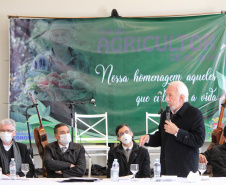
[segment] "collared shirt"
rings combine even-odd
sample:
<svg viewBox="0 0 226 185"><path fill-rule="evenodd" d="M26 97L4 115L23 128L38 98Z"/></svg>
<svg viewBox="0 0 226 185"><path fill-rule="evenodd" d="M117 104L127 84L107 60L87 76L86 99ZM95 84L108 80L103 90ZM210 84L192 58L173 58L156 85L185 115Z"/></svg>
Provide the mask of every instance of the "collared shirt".
<svg viewBox="0 0 226 185"><path fill-rule="evenodd" d="M182 106L183 108L183 104L176 112L171 111L173 114L174 116L181 108Z"/></svg>
<svg viewBox="0 0 226 185"><path fill-rule="evenodd" d="M58 143L61 150L62 150L62 148L66 147L68 150L69 144L65 145L67 146L64 146Z"/></svg>
<svg viewBox="0 0 226 185"><path fill-rule="evenodd" d="M126 149L130 149L130 151L133 147L133 142L132 144L129 148L122 145L123 148L126 152Z"/></svg>
<svg viewBox="0 0 226 185"><path fill-rule="evenodd" d="M129 162L130 154L131 154L131 150L133 147L133 142L132 144L129 148L122 145L123 149L124 149L125 155L127 159L127 162Z"/></svg>

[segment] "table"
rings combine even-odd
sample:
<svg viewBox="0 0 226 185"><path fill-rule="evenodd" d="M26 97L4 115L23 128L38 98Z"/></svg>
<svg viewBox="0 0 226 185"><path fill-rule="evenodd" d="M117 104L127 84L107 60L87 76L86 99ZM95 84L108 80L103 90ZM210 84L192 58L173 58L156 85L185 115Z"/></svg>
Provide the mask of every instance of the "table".
<svg viewBox="0 0 226 185"><path fill-rule="evenodd" d="M125 185L125 183L132 185L150 184L155 185L167 185L165 184L174 185L185 185L185 184L189 185L193 184L202 185L214 185L212 184L219 185L225 185L226 183L226 177L210 177L208 180L195 182L188 182L186 178L178 178L174 181L169 182L167 181L154 182L153 179L145 178L147 179L137 179L137 181L125 180L119 180L119 182L113 182L109 179L105 179L93 182L83 182L81 183L84 185L89 185L93 184L98 185ZM31 179L11 180L0 180L0 184L3 185L59 185L61 181L66 179L62 179L56 178L54 179L50 178L29 178ZM63 184L67 185L74 184L78 184L82 182L67 182Z"/></svg>

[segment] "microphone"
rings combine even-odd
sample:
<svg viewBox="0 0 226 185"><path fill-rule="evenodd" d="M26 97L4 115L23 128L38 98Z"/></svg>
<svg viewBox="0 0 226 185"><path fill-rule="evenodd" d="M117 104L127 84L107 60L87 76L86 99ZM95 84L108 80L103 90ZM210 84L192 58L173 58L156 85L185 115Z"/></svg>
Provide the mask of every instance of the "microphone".
<svg viewBox="0 0 226 185"><path fill-rule="evenodd" d="M160 110L159 109L158 114L162 114L163 110L161 102L161 98L162 92L160 91L158 92L159 98Z"/></svg>
<svg viewBox="0 0 226 185"><path fill-rule="evenodd" d="M166 108L166 120L169 121L170 121L170 107L168 105Z"/></svg>
<svg viewBox="0 0 226 185"><path fill-rule="evenodd" d="M90 102L91 103L95 106L93 107L96 107L95 100L96 99L91 99Z"/></svg>

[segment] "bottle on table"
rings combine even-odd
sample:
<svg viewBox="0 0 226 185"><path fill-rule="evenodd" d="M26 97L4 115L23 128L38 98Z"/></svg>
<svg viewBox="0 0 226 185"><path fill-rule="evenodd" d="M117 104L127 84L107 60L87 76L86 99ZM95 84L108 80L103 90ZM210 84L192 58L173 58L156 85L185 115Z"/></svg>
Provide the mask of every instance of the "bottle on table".
<svg viewBox="0 0 226 185"><path fill-rule="evenodd" d="M157 180L155 181L159 181L160 180L161 172L161 165L159 161L159 159L155 159L154 168L154 178Z"/></svg>
<svg viewBox="0 0 226 185"><path fill-rule="evenodd" d="M119 181L119 164L117 159L114 159L111 170L111 180L115 182Z"/></svg>
<svg viewBox="0 0 226 185"><path fill-rule="evenodd" d="M9 165L10 169L10 179L15 180L16 178L16 164L14 158L11 158L10 167Z"/></svg>

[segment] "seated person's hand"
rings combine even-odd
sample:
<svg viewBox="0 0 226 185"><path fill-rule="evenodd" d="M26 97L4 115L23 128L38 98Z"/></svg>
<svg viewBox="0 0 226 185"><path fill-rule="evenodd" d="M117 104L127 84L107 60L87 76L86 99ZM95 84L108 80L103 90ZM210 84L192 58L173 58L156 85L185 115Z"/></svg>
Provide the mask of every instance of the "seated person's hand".
<svg viewBox="0 0 226 185"><path fill-rule="evenodd" d="M199 154L199 163L206 163L207 165L208 162L206 158L203 154Z"/></svg>
<svg viewBox="0 0 226 185"><path fill-rule="evenodd" d="M75 165L73 164L71 164L70 168L75 167Z"/></svg>
<svg viewBox="0 0 226 185"><path fill-rule="evenodd" d="M55 171L55 173L59 174L63 174L62 173L61 171Z"/></svg>

